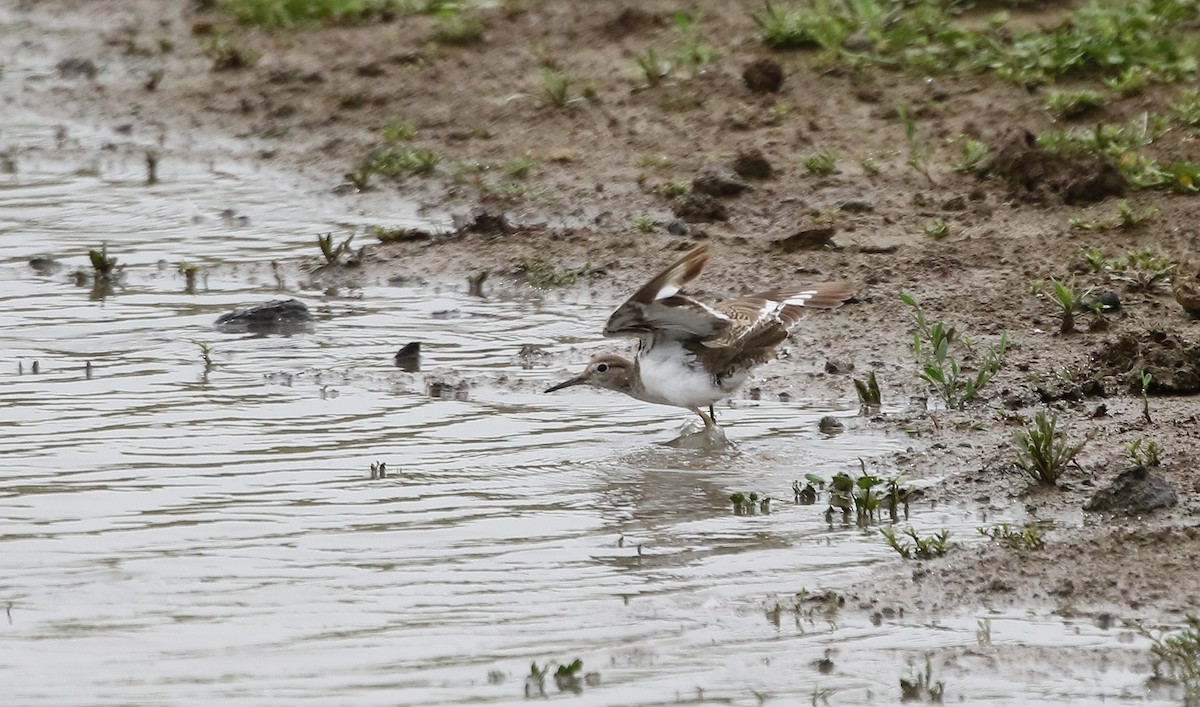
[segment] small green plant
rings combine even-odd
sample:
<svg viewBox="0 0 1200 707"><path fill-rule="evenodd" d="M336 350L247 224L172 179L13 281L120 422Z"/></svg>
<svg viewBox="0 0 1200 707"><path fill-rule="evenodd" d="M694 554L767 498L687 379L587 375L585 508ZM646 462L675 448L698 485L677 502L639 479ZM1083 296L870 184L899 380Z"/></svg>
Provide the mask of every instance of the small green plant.
<svg viewBox="0 0 1200 707"><path fill-rule="evenodd" d="M1168 280L1175 268L1174 264L1164 257L1158 256L1147 250L1128 252L1125 257L1125 266L1110 275L1113 279L1125 282L1129 288L1135 290L1150 291Z"/></svg>
<svg viewBox="0 0 1200 707"><path fill-rule="evenodd" d="M881 395L875 372L871 371L866 380L852 379L861 406L865 408L879 408L881 405Z"/></svg>
<svg viewBox="0 0 1200 707"><path fill-rule="evenodd" d="M989 527L981 527L977 529L979 533L1005 547L1021 550L1040 550L1045 546L1040 527L1035 524L1027 524L1021 527L1013 526L1007 523Z"/></svg>
<svg viewBox="0 0 1200 707"><path fill-rule="evenodd" d="M191 294L195 294L197 276L199 272L199 266L184 262L177 265L177 270L185 279L185 292Z"/></svg>
<svg viewBox="0 0 1200 707"><path fill-rule="evenodd" d="M524 262L518 268L518 273L522 274L530 285L538 289L549 289L568 286L574 284L589 269L586 265L582 268L577 270L561 270L548 260L539 258Z"/></svg>
<svg viewBox="0 0 1200 707"><path fill-rule="evenodd" d="M482 19L475 13L462 11L456 9L437 12L434 24L434 41L452 45L467 45L481 43L484 39L486 27Z"/></svg>
<svg viewBox="0 0 1200 707"><path fill-rule="evenodd" d="M203 364L205 373L211 372L214 366L211 356L211 348L208 342L197 342Z"/></svg>
<svg viewBox="0 0 1200 707"><path fill-rule="evenodd" d="M1153 424L1152 421L1149 408L1149 391L1153 378L1152 374L1144 370L1139 375L1139 380L1141 385L1142 411L1142 415L1147 424Z"/></svg>
<svg viewBox="0 0 1200 707"><path fill-rule="evenodd" d="M949 541L951 533L948 529L923 538L911 526L904 530L902 536L897 534L895 525L879 529L889 546L905 559L915 559L926 560L945 555L955 544ZM904 536L911 540L910 544Z"/></svg>
<svg viewBox="0 0 1200 707"><path fill-rule="evenodd" d="M815 503L820 491L823 491L826 485L824 480L819 476L808 472L805 476L806 483L802 486L798 480L794 480L792 486L796 505L811 505Z"/></svg>
<svg viewBox="0 0 1200 707"><path fill-rule="evenodd" d="M766 2L762 11L752 14L753 19L761 29L763 42L772 49L794 49L820 46L832 50L838 49L851 32L843 20L831 12L827 2L820 2L811 9L790 8L782 9Z"/></svg>
<svg viewBox="0 0 1200 707"><path fill-rule="evenodd" d="M652 192L661 196L668 198L673 198L685 195L691 193L692 189L692 184L688 181L680 181L678 182L669 182L657 185L651 189Z"/></svg>
<svg viewBox="0 0 1200 707"><path fill-rule="evenodd" d="M253 50L236 44L229 40L222 38L217 38L205 44L202 52L211 59L213 71L232 71L250 68L257 64L261 54Z"/></svg>
<svg viewBox="0 0 1200 707"><path fill-rule="evenodd" d="M860 159L858 164L866 176L871 177L876 176L882 172L881 167L872 157L868 156Z"/></svg>
<svg viewBox="0 0 1200 707"><path fill-rule="evenodd" d="M646 233L653 231L655 226L655 222L651 217L644 215L640 215L633 218L633 224L637 230Z"/></svg>
<svg viewBox="0 0 1200 707"><path fill-rule="evenodd" d="M931 656L928 652L925 656L925 668L923 672L918 672L912 679L900 678L901 702L919 701L934 704L942 704L944 697L944 681L933 682Z"/></svg>
<svg viewBox="0 0 1200 707"><path fill-rule="evenodd" d="M665 155L657 155L650 153L638 153L634 158L635 165L641 168L665 169L669 169L675 166L675 161L671 158Z"/></svg>
<svg viewBox="0 0 1200 707"><path fill-rule="evenodd" d="M929 161L933 153L933 148L920 137L915 121L903 107L897 107L897 113L904 125L905 134L908 151L908 157L907 164L925 177L932 185L936 183L929 171Z"/></svg>
<svg viewBox="0 0 1200 707"><path fill-rule="evenodd" d="M1047 93L1044 103L1047 110L1056 117L1062 119L1070 119L1078 117L1104 106L1107 100L1102 93L1092 90L1066 91L1053 90Z"/></svg>
<svg viewBox="0 0 1200 707"><path fill-rule="evenodd" d="M1186 619L1186 627L1170 632L1163 630L1150 631L1137 621L1126 621L1125 625L1133 629L1152 642L1150 651L1154 676L1159 679L1172 679L1184 687L1184 698L1182 704L1190 707L1200 702L1200 618L1190 613Z"/></svg>
<svg viewBox="0 0 1200 707"><path fill-rule="evenodd" d="M1172 109L1176 120L1192 128L1200 128L1200 89L1189 89L1182 92L1178 100L1173 104Z"/></svg>
<svg viewBox="0 0 1200 707"><path fill-rule="evenodd" d="M550 105L557 107L563 107L569 102L570 86L570 81L564 72L549 68L541 69L543 96Z"/></svg>
<svg viewBox="0 0 1200 707"><path fill-rule="evenodd" d="M1045 486L1054 487L1068 466L1085 446L1086 442L1071 445L1063 440L1057 429L1058 415L1049 416L1042 410L1035 415L1035 427L1015 434L1013 440L1017 448L1016 466L1022 470L1035 482Z"/></svg>
<svg viewBox="0 0 1200 707"><path fill-rule="evenodd" d="M1149 206L1139 212L1135 212L1126 201L1122 201L1117 204L1117 213L1111 216L1100 219L1070 218L1070 225L1073 229L1089 231L1128 230L1136 230L1146 225L1157 213L1157 208Z"/></svg>
<svg viewBox="0 0 1200 707"><path fill-rule="evenodd" d="M1125 443L1125 450L1132 463L1139 466L1157 466L1161 465L1162 448L1156 441L1151 439L1143 438Z"/></svg>
<svg viewBox="0 0 1200 707"><path fill-rule="evenodd" d="M836 156L829 153L814 153L802 157L801 161L809 173L817 175L828 175L837 172L837 160Z"/></svg>
<svg viewBox="0 0 1200 707"><path fill-rule="evenodd" d="M440 161L440 157L433 151L409 148L395 148L389 147L373 151L359 168L373 174L378 174L388 177L399 178L411 175L422 175L432 173Z"/></svg>
<svg viewBox="0 0 1200 707"><path fill-rule="evenodd" d="M387 475L387 468L385 462L372 462L370 466L370 479L373 480L384 479Z"/></svg>
<svg viewBox="0 0 1200 707"><path fill-rule="evenodd" d="M950 229L948 222L944 220L938 220L926 224L922 229L924 235L935 241L940 241L944 239L949 235Z"/></svg>
<svg viewBox="0 0 1200 707"><path fill-rule="evenodd" d="M988 147L984 142L964 136L955 140L960 150L959 159L953 163L953 169L958 172L970 172L975 170L988 154Z"/></svg>
<svg viewBox="0 0 1200 707"><path fill-rule="evenodd" d="M666 78L670 75L671 67L669 63L660 59L654 48L650 47L643 53L634 58L639 76L648 87L656 87Z"/></svg>
<svg viewBox="0 0 1200 707"><path fill-rule="evenodd" d="M954 330L941 323L929 324L915 299L908 295L901 295L901 301L912 309L917 330L914 334L912 349L919 368L918 377L932 386L948 407L960 409L978 396L979 392L998 372L1007 348L1008 339L1006 331L997 345L989 346L974 376L965 373L958 359L951 353L951 345L957 343L958 338Z"/></svg>
<svg viewBox="0 0 1200 707"><path fill-rule="evenodd" d="M350 262L342 263L341 260L342 256L350 252L350 246L354 236L352 234L339 244L335 246L332 233L322 234L317 236L318 245L327 265L354 264Z"/></svg>
<svg viewBox="0 0 1200 707"><path fill-rule="evenodd" d="M1093 291L1090 287L1081 293L1076 293L1074 279L1067 283L1061 282L1052 277L1050 281L1052 286L1052 292L1045 293L1057 307L1060 312L1061 319L1060 326L1060 334L1066 335L1075 332L1075 315L1082 307L1082 301Z"/></svg>
<svg viewBox="0 0 1200 707"><path fill-rule="evenodd" d="M770 497L760 497L757 492L736 492L730 495L729 499L733 506L732 510L735 515L754 515L758 513L765 515L770 515Z"/></svg>
<svg viewBox="0 0 1200 707"><path fill-rule="evenodd" d="M361 192L367 190L370 186L370 179L373 173L372 167L364 163L354 170L345 173L344 177L348 183L354 187L356 191Z"/></svg>
<svg viewBox="0 0 1200 707"><path fill-rule="evenodd" d="M1103 79L1104 86L1126 98L1138 95L1147 87L1150 77L1149 71L1142 67L1132 66L1123 70L1116 76Z"/></svg>
<svg viewBox="0 0 1200 707"><path fill-rule="evenodd" d="M398 120L392 120L387 123L379 132L381 138L386 142L393 143L409 140L416 135L416 128L411 122Z"/></svg>
<svg viewBox="0 0 1200 707"><path fill-rule="evenodd" d="M117 258L108 256L106 243L103 243L100 250L90 249L88 252L89 259L92 267L94 280L98 283L108 282L116 278L120 269L117 262Z"/></svg>

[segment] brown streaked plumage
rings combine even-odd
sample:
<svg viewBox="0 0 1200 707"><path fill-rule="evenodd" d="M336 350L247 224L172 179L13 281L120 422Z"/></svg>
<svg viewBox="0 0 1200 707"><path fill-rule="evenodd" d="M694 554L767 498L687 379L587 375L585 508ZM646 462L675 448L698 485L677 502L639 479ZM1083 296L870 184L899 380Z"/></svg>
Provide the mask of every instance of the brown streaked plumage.
<svg viewBox="0 0 1200 707"><path fill-rule="evenodd" d="M708 430L715 426L712 404L731 395L747 378L752 367L773 359L776 349L808 308L836 308L857 291L857 286L847 281L825 282L797 288L775 288L710 306L681 293L682 288L699 276L712 254L707 242L691 251L649 281L613 312L603 329L605 337L636 337L640 344L634 361L612 354L596 355L582 374L545 391L551 392L581 383L617 391L648 402L684 407L698 414Z"/></svg>

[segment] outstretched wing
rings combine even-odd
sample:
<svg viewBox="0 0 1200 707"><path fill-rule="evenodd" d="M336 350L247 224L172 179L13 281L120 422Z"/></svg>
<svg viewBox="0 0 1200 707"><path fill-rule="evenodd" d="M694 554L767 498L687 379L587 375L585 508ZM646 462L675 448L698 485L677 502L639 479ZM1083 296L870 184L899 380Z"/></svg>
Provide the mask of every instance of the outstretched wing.
<svg viewBox="0 0 1200 707"><path fill-rule="evenodd" d="M717 304L714 309L727 317L731 324L725 330L700 342L705 348L704 355L720 368L736 362L740 365L753 365L771 358L775 347L786 339L790 330L802 317L807 309L838 307L859 289L853 282L836 281L795 288L778 288L742 297Z"/></svg>
<svg viewBox="0 0 1200 707"><path fill-rule="evenodd" d="M719 335L730 327L728 314L679 293L682 288L699 276L710 258L710 245L705 243L687 253L644 285L611 315L603 330L604 336L617 337L703 339Z"/></svg>

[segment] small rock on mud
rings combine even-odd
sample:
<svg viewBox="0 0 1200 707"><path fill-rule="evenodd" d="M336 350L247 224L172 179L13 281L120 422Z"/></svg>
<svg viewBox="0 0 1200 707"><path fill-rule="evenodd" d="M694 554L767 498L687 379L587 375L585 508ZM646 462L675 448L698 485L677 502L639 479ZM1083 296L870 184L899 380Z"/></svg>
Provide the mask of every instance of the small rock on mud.
<svg viewBox="0 0 1200 707"><path fill-rule="evenodd" d="M813 250L825 248L832 245L832 239L836 231L832 225L814 228L804 229L792 235L774 241L774 245L787 253L792 253L803 250Z"/></svg>
<svg viewBox="0 0 1200 707"><path fill-rule="evenodd" d="M693 222L727 221L729 216L727 207L708 194L691 193L679 198L674 204L673 213L676 217Z"/></svg>
<svg viewBox="0 0 1200 707"><path fill-rule="evenodd" d="M757 149L741 150L735 157L730 166L737 175L747 179L767 180L773 177L773 168L761 151Z"/></svg>
<svg viewBox="0 0 1200 707"><path fill-rule="evenodd" d="M1007 182L1015 197L1030 202L1058 200L1068 204L1090 203L1100 201L1110 196L1124 196L1129 186L1127 180L1113 164L1101 157L1083 156L1074 159L1036 147L1034 134L1026 130L1018 130L1008 136L997 150L978 167L977 175L981 177L994 176Z"/></svg>
<svg viewBox="0 0 1200 707"><path fill-rule="evenodd" d="M1089 511L1131 516L1142 516L1156 509L1174 507L1178 502L1178 495L1174 488L1162 477L1150 471L1144 466L1138 465L1119 474L1109 487L1097 491L1085 505L1084 510Z"/></svg>
<svg viewBox="0 0 1200 707"><path fill-rule="evenodd" d="M781 89L784 79L783 70L779 63L772 59L763 58L746 65L742 74L743 79L748 88L755 93L776 93Z"/></svg>
<svg viewBox="0 0 1200 707"><path fill-rule="evenodd" d="M1186 262L1178 264L1171 277L1173 294L1179 305L1192 317L1200 318L1200 267L1190 263Z"/></svg>
<svg viewBox="0 0 1200 707"><path fill-rule="evenodd" d="M692 180L693 191L717 197L733 196L741 193L750 187L731 169L718 165L704 165Z"/></svg>
<svg viewBox="0 0 1200 707"><path fill-rule="evenodd" d="M420 372L420 350L421 346L419 341L414 341L407 344L397 351L393 360L395 365L402 370L409 372Z"/></svg>
<svg viewBox="0 0 1200 707"><path fill-rule="evenodd" d="M311 330L313 325L313 318L305 303L294 299L278 300L224 314L215 321L216 329L224 333L284 334L298 333Z"/></svg>

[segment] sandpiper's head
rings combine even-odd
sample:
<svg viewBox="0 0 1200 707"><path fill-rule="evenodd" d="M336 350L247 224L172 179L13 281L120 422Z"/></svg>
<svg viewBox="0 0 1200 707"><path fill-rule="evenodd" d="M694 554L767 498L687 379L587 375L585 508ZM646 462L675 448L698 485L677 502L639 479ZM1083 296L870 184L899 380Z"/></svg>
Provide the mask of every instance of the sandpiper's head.
<svg viewBox="0 0 1200 707"><path fill-rule="evenodd" d="M584 372L580 375L549 388L544 392L548 393L572 386L584 384L626 393L630 391L634 373L634 363L618 355L612 354L602 354L592 358Z"/></svg>

